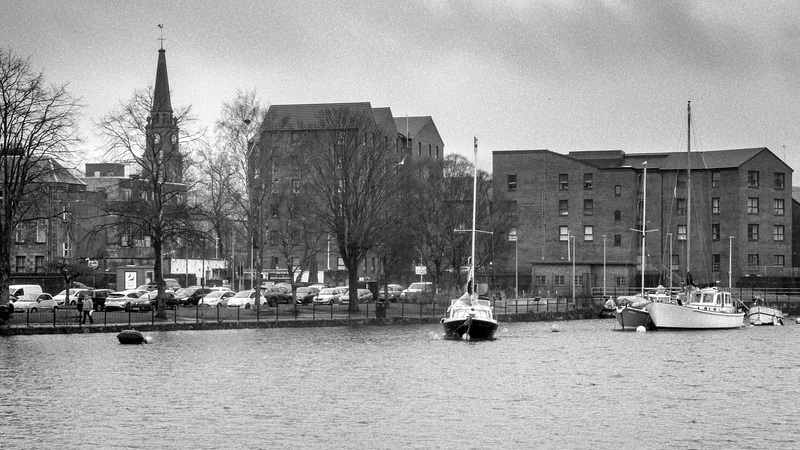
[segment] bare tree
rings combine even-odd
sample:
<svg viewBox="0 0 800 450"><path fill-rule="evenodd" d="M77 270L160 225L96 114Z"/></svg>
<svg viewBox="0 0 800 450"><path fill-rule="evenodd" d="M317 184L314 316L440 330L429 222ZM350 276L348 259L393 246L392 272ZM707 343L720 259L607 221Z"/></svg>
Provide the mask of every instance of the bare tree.
<svg viewBox="0 0 800 450"><path fill-rule="evenodd" d="M77 100L68 93L66 85L56 86L47 85L43 74L34 72L28 58L21 58L10 51L0 49L0 270L0 305L7 305L14 231L23 223L52 215L51 211L41 205L41 201L49 198L46 179L56 165L48 164L49 160L65 160L73 145L80 141L76 133L76 122L80 106Z"/></svg>
<svg viewBox="0 0 800 450"><path fill-rule="evenodd" d="M108 202L107 213L113 216L113 225L132 239L145 238L153 252L155 281L158 288L158 318L166 318L164 295L165 285L162 272L162 256L169 245L177 245L180 241L196 236L205 237L198 229L197 225L202 218L200 207L187 202L187 191L192 188L193 182L184 178L183 167L190 161L188 149L203 138L202 131L192 130L191 125L195 120L189 108L182 108L175 112L172 124L181 128L180 145L176 134L174 138L148 131L152 121L153 89L136 90L132 97L102 118L97 124L106 144L106 153L111 159L125 163L138 172L131 180L125 180L125 187L131 194L130 199Z"/></svg>
<svg viewBox="0 0 800 450"><path fill-rule="evenodd" d="M252 264L254 271L253 288L257 289L262 283L261 275L263 270L264 245L267 228L265 213L272 191L273 170L274 166L272 159L274 148L269 142L255 142L256 132L262 125L266 111L265 106L257 99L256 92L237 90L236 96L231 102L223 104L221 116L216 125L218 151L224 152L230 169L227 187L229 191L227 198L233 206L231 214L232 218L242 220L245 225L252 251ZM256 307L260 309L260 296L256 296Z"/></svg>
<svg viewBox="0 0 800 450"><path fill-rule="evenodd" d="M328 233L334 236L341 256L348 271L349 291L349 310L358 311L357 291L358 271L359 264L370 250L375 248L381 243L394 220L393 210L400 193L398 164L402 157L395 145L395 136L384 136L369 113L344 107L326 109L318 115L315 122L306 125L298 150L302 152L308 171L306 187L316 199L315 203L317 219Z"/></svg>

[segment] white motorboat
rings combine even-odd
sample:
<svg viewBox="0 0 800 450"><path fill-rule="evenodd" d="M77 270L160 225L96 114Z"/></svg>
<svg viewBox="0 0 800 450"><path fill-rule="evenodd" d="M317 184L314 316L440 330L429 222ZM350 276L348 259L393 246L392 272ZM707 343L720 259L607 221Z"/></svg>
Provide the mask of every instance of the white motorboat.
<svg viewBox="0 0 800 450"><path fill-rule="evenodd" d="M728 329L742 327L744 314L731 296L730 292L724 291L712 287L690 292L686 296L687 300L675 303L667 302L653 302L650 306L650 317L656 329Z"/></svg>
<svg viewBox="0 0 800 450"><path fill-rule="evenodd" d="M747 315L750 324L755 326L764 325L783 325L784 313L779 309L764 305L762 300L756 299L750 308Z"/></svg>

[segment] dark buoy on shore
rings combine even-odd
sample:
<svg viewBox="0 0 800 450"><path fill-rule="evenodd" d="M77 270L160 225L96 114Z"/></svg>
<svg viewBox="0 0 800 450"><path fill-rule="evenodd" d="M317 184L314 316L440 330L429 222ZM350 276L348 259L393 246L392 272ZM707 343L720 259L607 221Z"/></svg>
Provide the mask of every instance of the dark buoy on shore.
<svg viewBox="0 0 800 450"><path fill-rule="evenodd" d="M152 338L148 336L146 338L141 332L134 330L122 330L117 336L120 344L131 345L135 345L147 343L152 343Z"/></svg>

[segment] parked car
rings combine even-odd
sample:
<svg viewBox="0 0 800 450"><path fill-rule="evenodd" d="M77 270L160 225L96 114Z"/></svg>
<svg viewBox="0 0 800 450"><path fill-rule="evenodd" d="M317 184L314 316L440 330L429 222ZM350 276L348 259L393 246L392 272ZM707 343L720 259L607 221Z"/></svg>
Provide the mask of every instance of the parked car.
<svg viewBox="0 0 800 450"><path fill-rule="evenodd" d="M104 310L105 306L105 302L108 296L114 291L110 289L94 289L91 296L94 310L99 311Z"/></svg>
<svg viewBox="0 0 800 450"><path fill-rule="evenodd" d="M41 310L57 310L58 308L56 302L50 294L46 293L40 293L32 299L30 297L24 298L18 298L13 302L14 312L24 312L30 310L31 313L35 313Z"/></svg>
<svg viewBox="0 0 800 450"><path fill-rule="evenodd" d="M77 305L78 299L82 299L86 297L91 297L92 289L80 288L69 288L69 305ZM59 306L63 306L65 303L67 295L67 290L63 290L53 297Z"/></svg>
<svg viewBox="0 0 800 450"><path fill-rule="evenodd" d="M132 289L133 290L127 290L112 292L107 297L104 306L105 311L128 310L129 303L136 299L137 299L148 291Z"/></svg>
<svg viewBox="0 0 800 450"><path fill-rule="evenodd" d="M197 305L198 303L204 296L212 291L210 288L197 286L192 286L184 289L182 294L178 296L179 301L181 304L192 305Z"/></svg>
<svg viewBox="0 0 800 450"><path fill-rule="evenodd" d="M409 287L402 291L399 297L401 301L412 302L423 300L426 301L433 298L434 291L433 282L414 282Z"/></svg>
<svg viewBox="0 0 800 450"><path fill-rule="evenodd" d="M151 283L144 284L137 287L138 288L135 289L140 290L150 291L158 289L156 283L151 282Z"/></svg>
<svg viewBox="0 0 800 450"><path fill-rule="evenodd" d="M271 307L275 307L279 303L290 303L292 299L291 288L288 288L284 285L274 285L266 288L262 290L262 295L266 298L267 304Z"/></svg>
<svg viewBox="0 0 800 450"><path fill-rule="evenodd" d="M358 303L366 303L372 301L373 297L372 292L368 289L362 288L364 289L357 289L357 295ZM343 305L349 305L349 288L345 292L340 295L338 302Z"/></svg>
<svg viewBox="0 0 800 450"><path fill-rule="evenodd" d="M158 295L158 291L149 291L138 298L130 302L126 310L131 311L150 311L157 308ZM165 306L170 307L175 307L176 303L174 298L174 294L170 291L164 291Z"/></svg>
<svg viewBox="0 0 800 450"><path fill-rule="evenodd" d="M347 292L348 288L343 286L332 288L327 288L321 289L313 301L314 304L328 304L332 305L340 301L340 297L342 294Z"/></svg>
<svg viewBox="0 0 800 450"><path fill-rule="evenodd" d="M17 285L9 285L9 295L15 297L19 300L35 301L39 294L43 293L43 291L39 285L26 285L21 284Z"/></svg>
<svg viewBox="0 0 800 450"><path fill-rule="evenodd" d="M321 289L313 287L308 287L301 287L297 288L295 297L296 299L296 303L305 305L306 304L312 303L314 299Z"/></svg>
<svg viewBox="0 0 800 450"><path fill-rule="evenodd" d="M255 290L243 290L245 291L240 291L235 294L227 299L227 308L239 308L250 309L255 307ZM260 304L265 304L268 302L262 294L260 300Z"/></svg>
<svg viewBox="0 0 800 450"><path fill-rule="evenodd" d="M232 297L236 294L229 290L225 291L221 290L218 290L207 293L199 302L198 305L202 306L219 307L226 306L228 298Z"/></svg>
<svg viewBox="0 0 800 450"><path fill-rule="evenodd" d="M166 288L170 290L174 293L178 290L182 288L181 287L177 279L173 278L166 278L164 279L166 287Z"/></svg>
<svg viewBox="0 0 800 450"><path fill-rule="evenodd" d="M398 284L390 284L386 287L388 288L386 293L384 293L384 289L382 287L379 291L379 300L384 301L387 299L392 302L396 302L400 296L403 290L402 286Z"/></svg>

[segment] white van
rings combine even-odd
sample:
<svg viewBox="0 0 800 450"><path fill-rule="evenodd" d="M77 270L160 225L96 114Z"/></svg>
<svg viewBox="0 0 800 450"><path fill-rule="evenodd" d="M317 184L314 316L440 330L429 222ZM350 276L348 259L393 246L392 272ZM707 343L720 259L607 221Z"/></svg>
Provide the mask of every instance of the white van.
<svg viewBox="0 0 800 450"><path fill-rule="evenodd" d="M39 285L9 285L9 294L15 296L18 300L22 300L31 302L36 300L39 294L44 293Z"/></svg>

